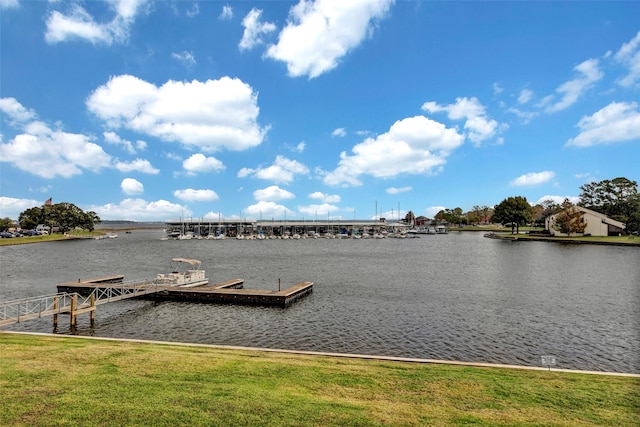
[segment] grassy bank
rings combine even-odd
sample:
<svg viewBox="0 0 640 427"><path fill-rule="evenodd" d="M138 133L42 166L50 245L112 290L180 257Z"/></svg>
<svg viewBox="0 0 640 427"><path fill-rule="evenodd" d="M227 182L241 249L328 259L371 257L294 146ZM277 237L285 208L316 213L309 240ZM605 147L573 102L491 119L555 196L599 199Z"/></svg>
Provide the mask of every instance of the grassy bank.
<svg viewBox="0 0 640 427"><path fill-rule="evenodd" d="M481 368L297 355L265 352L94 340L65 337L42 337L0 333L0 425L272 425L277 426L364 425L537 425L571 426L582 425L637 425L640 408L640 378L489 368Z"/></svg>
<svg viewBox="0 0 640 427"><path fill-rule="evenodd" d="M98 231L89 232L87 231L75 231L71 236L63 234L56 233L49 235L30 236L11 238L4 238L0 239L0 246L11 245L15 245L35 243L65 240L71 240L73 236L88 237L93 237L105 234L104 232Z"/></svg>
<svg viewBox="0 0 640 427"><path fill-rule="evenodd" d="M640 237L631 235L627 236L546 236L523 234L513 234L509 232L502 232L498 233L494 233L492 237L506 240L539 241L563 243L579 243L590 244L613 245L619 245L640 246Z"/></svg>

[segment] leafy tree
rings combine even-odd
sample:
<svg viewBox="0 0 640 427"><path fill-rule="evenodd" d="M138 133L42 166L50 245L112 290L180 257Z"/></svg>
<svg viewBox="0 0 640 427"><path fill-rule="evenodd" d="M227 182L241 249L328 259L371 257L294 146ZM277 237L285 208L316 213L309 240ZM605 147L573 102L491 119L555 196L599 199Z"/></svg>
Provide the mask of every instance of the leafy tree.
<svg viewBox="0 0 640 427"><path fill-rule="evenodd" d="M22 229L31 229L35 228L39 224L44 224L45 222L44 209L39 207L34 207L26 210L19 214L18 223Z"/></svg>
<svg viewBox="0 0 640 427"><path fill-rule="evenodd" d="M580 187L581 193L578 205L588 208L624 222L633 214L640 211L640 197L638 194L638 183L623 177L619 177L611 180L605 180L598 182L591 182Z"/></svg>
<svg viewBox="0 0 640 427"><path fill-rule="evenodd" d="M436 220L445 221L449 223L460 224L462 218L463 212L461 208L458 207L454 209L449 209L449 208L442 210L436 214L435 218Z"/></svg>
<svg viewBox="0 0 640 427"><path fill-rule="evenodd" d="M557 213L561 206L557 204L554 200L550 199L545 199L538 205L534 206L534 222L538 225L544 225L546 218L553 214Z"/></svg>
<svg viewBox="0 0 640 427"><path fill-rule="evenodd" d="M6 231L10 228L13 227L13 222L10 218L6 217L0 219L0 231Z"/></svg>
<svg viewBox="0 0 640 427"><path fill-rule="evenodd" d="M95 224L101 222L101 221L98 215L93 211L89 211L85 213L85 219L84 223L81 227L90 231L93 231L95 227Z"/></svg>
<svg viewBox="0 0 640 427"><path fill-rule="evenodd" d="M628 218L626 224L625 232L629 234L636 233L640 233L640 210L631 214Z"/></svg>
<svg viewBox="0 0 640 427"><path fill-rule="evenodd" d="M555 217L553 228L565 234L570 235L574 233L583 233L587 225L587 221L584 221L580 212L568 199L565 199Z"/></svg>
<svg viewBox="0 0 640 427"><path fill-rule="evenodd" d="M504 225L507 224L511 224L513 233L515 226L516 232L519 232L519 226L531 221L533 215L533 211L526 198L521 196L514 197L510 197L504 200L499 204L495 206L492 218L493 221Z"/></svg>
<svg viewBox="0 0 640 427"><path fill-rule="evenodd" d="M490 209L487 205L481 207L482 217L482 222L484 223L488 223L490 219L491 207Z"/></svg>
<svg viewBox="0 0 640 427"><path fill-rule="evenodd" d="M472 224L476 224L480 222L481 218L477 210L476 211L474 206L474 210L467 213L466 216L468 222Z"/></svg>
<svg viewBox="0 0 640 427"><path fill-rule="evenodd" d="M91 211L86 213L74 204L64 202L51 205L44 205L41 207L33 207L22 212L19 216L19 221L21 228L28 229L34 228L39 224L44 224L50 226L52 231L56 227L62 232L66 232L78 227L92 231L95 227L95 223L100 222L100 219L96 213Z"/></svg>

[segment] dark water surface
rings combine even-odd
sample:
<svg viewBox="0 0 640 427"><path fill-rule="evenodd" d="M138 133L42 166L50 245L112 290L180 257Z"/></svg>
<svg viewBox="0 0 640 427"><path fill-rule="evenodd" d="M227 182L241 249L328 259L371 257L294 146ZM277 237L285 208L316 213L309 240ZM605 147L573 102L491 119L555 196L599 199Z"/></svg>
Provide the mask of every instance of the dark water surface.
<svg viewBox="0 0 640 427"><path fill-rule="evenodd" d="M56 293L56 283L113 274L125 274L125 280L150 279L169 269L171 257L200 258L212 283L244 277L246 288L276 290L280 278L284 287L303 281L314 281L314 293L285 309L263 307L129 300L98 306L95 327L90 327L88 315L79 315L76 334L84 335L320 351L515 364L540 366L540 355L554 355L560 368L640 373L640 248L499 241L483 238L481 233L455 233L423 236L419 239L315 240L218 241L208 240L161 241L161 230L137 230L130 234L121 233L117 239L57 242L0 247L0 301ZM52 332L51 317L3 327L7 330ZM72 333L63 315L58 333Z"/></svg>

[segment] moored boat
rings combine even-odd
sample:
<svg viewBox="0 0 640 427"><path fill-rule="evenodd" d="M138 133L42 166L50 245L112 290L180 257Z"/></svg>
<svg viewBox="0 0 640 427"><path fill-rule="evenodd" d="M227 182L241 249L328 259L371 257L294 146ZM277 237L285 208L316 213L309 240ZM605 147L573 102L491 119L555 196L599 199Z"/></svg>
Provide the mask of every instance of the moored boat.
<svg viewBox="0 0 640 427"><path fill-rule="evenodd" d="M156 283L160 285L184 287L192 287L205 285L209 283L209 279L205 277L205 270L200 269L201 261L193 259L179 258L172 258L172 271L167 274L158 274L156 278Z"/></svg>

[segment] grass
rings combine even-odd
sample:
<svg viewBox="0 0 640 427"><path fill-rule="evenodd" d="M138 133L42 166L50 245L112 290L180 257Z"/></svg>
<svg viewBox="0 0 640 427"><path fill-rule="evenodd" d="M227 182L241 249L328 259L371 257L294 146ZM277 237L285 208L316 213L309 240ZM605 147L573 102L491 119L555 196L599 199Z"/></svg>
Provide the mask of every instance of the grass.
<svg viewBox="0 0 640 427"><path fill-rule="evenodd" d="M69 337L0 334L0 403L0 425L24 426L93 425L100 426L121 425L161 425L364 426L481 425L500 426L552 426L637 425L640 414L640 378L630 377L425 364L299 355L256 351L95 340Z"/></svg>
<svg viewBox="0 0 640 427"><path fill-rule="evenodd" d="M631 235L625 236L542 236L523 234L512 234L508 232L495 233L508 239L515 238L519 240L532 240L556 242L572 242L601 244L605 243L614 244L623 244L640 245L640 237Z"/></svg>
<svg viewBox="0 0 640 427"><path fill-rule="evenodd" d="M30 236L19 237L13 238L4 238L0 239L0 246L25 244L34 243L53 241L65 240L69 240L72 238L63 234L57 233L48 235ZM98 236L106 233L98 231L88 232L90 231L75 231L70 234L77 236Z"/></svg>

